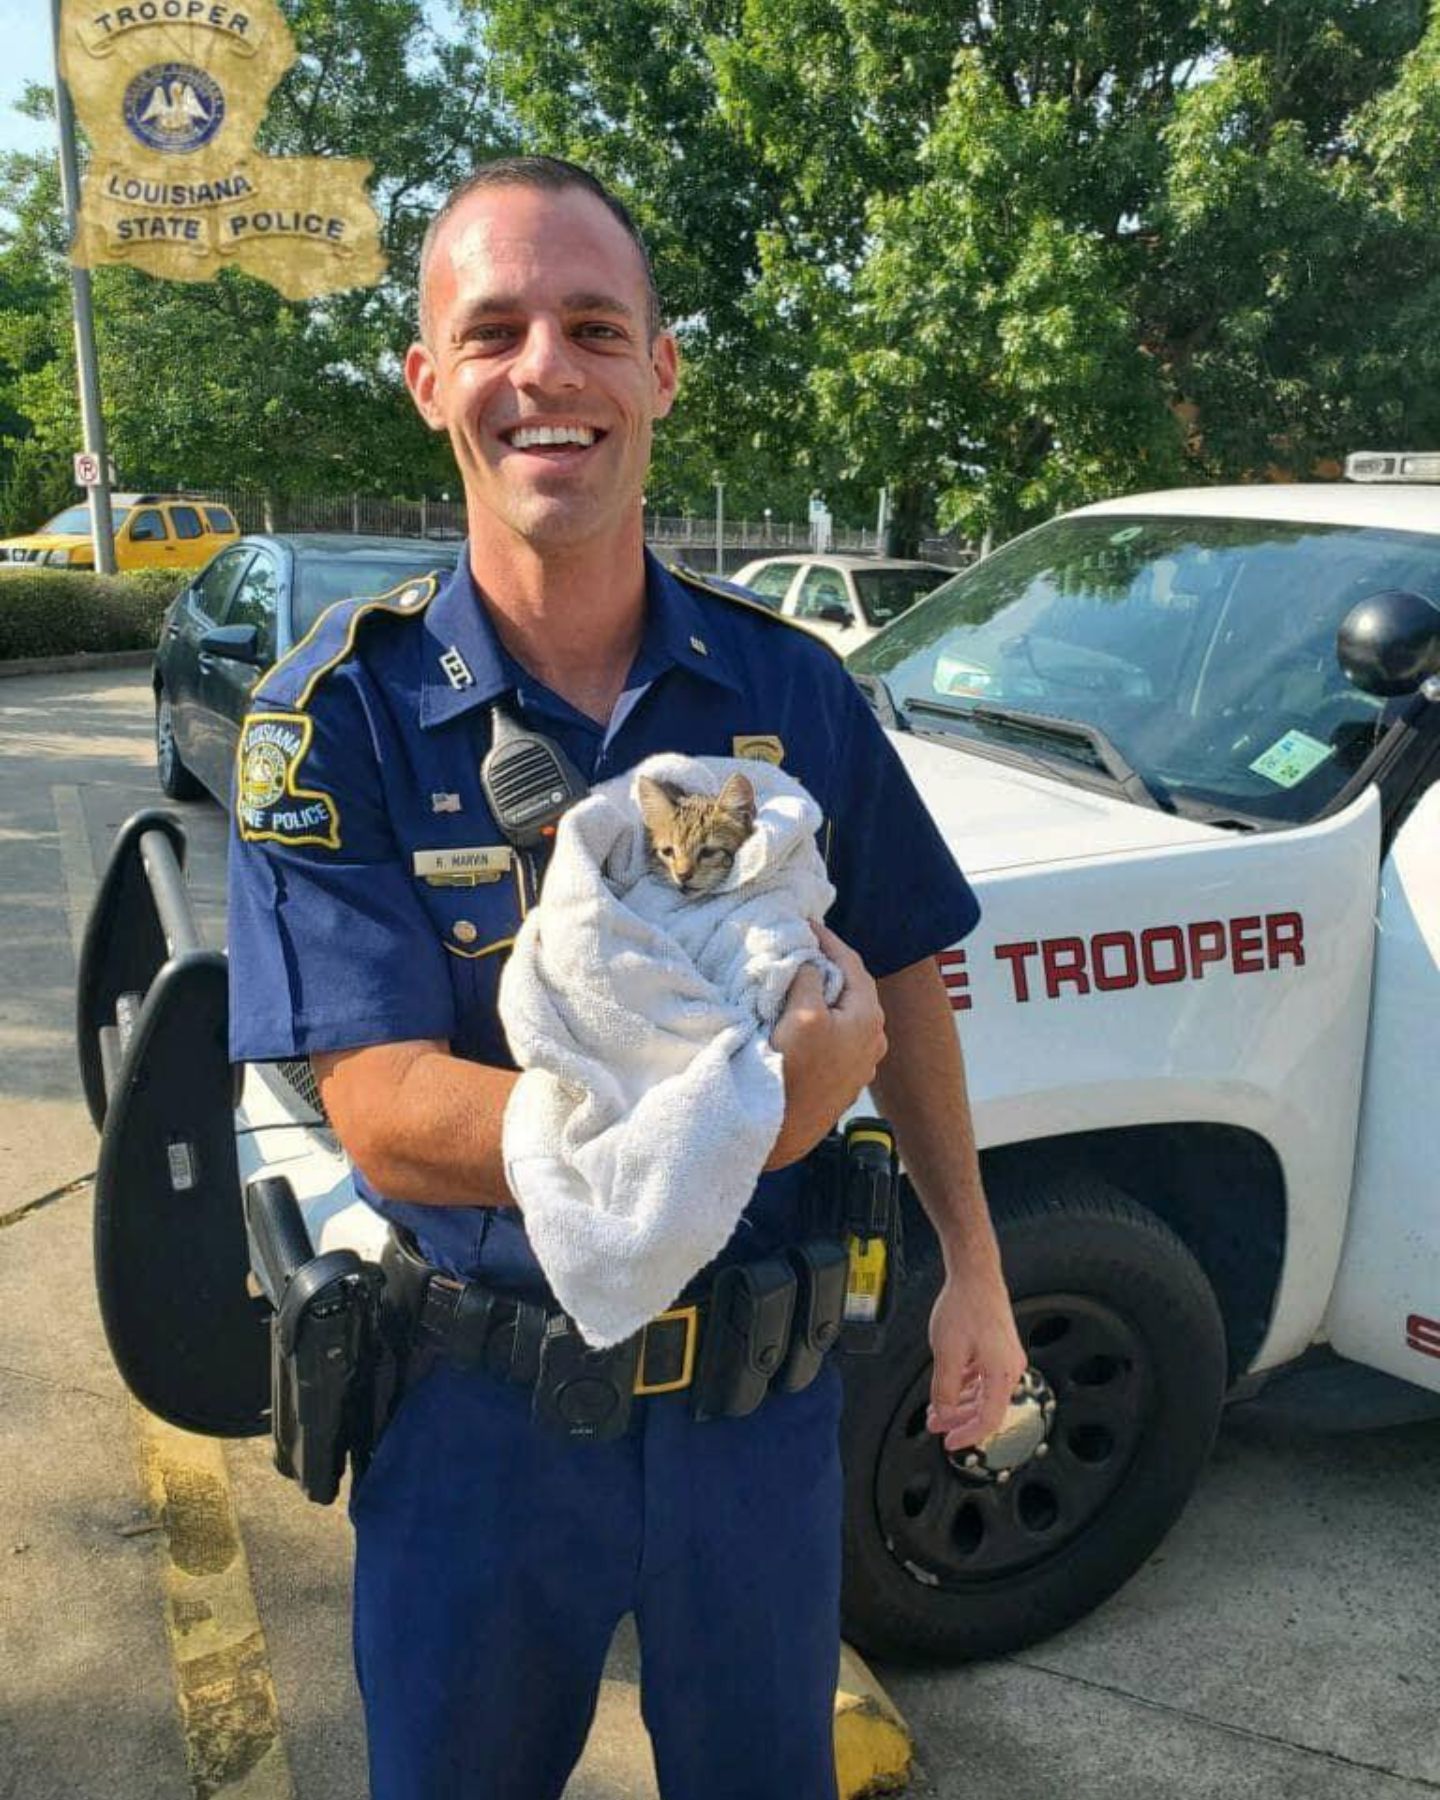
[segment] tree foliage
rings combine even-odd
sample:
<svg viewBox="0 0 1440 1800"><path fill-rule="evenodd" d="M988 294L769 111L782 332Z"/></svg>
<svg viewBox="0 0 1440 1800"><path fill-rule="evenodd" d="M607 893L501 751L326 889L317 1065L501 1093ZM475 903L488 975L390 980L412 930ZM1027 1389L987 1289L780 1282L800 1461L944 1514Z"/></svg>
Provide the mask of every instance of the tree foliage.
<svg viewBox="0 0 1440 1800"><path fill-rule="evenodd" d="M943 523L1008 532L1063 505L1126 487L1312 470L1362 442L1436 440L1433 328L1440 236L1434 204L1440 148L1436 83L1440 14L1415 0L1138 0L1106 7L1075 0L634 0L602 16L584 0L490 0L488 38L505 95L532 137L603 165L629 185L663 246L662 276L673 274L696 365L735 363L779 445L787 429L816 478L852 493L890 484L912 530L933 505ZM765 426L721 406L701 428L720 447ZM719 403L726 389L717 372L703 397Z"/></svg>

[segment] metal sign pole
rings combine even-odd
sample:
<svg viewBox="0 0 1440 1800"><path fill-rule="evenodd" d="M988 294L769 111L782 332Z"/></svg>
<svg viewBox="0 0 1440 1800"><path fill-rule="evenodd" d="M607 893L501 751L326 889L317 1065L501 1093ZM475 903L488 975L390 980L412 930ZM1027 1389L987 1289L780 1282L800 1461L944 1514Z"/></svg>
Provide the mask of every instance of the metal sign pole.
<svg viewBox="0 0 1440 1800"><path fill-rule="evenodd" d="M715 567L717 574L724 575L723 543L724 533L724 483L717 476L714 482L716 493L716 538Z"/></svg>
<svg viewBox="0 0 1440 1800"><path fill-rule="evenodd" d="M113 523L110 497L109 470L95 346L90 271L70 263L84 449L97 461L98 479L89 489L94 565L99 573L115 573ZM55 96L63 199L72 245L78 228L80 190L76 155L74 117L67 87L60 72L61 0L51 0L55 66Z"/></svg>

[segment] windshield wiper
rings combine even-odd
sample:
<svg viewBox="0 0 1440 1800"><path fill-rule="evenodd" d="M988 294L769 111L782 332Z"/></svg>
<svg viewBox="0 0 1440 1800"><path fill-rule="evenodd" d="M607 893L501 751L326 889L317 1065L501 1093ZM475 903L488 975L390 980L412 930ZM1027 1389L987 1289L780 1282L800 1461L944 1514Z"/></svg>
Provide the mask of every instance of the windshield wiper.
<svg viewBox="0 0 1440 1800"><path fill-rule="evenodd" d="M1110 737L1099 727L1090 723L979 702L964 707L921 698L909 701L905 710L959 720L974 719L1033 737L1086 746L1094 760L1124 794L1137 803L1170 813L1176 809L1167 792L1158 783L1136 771Z"/></svg>

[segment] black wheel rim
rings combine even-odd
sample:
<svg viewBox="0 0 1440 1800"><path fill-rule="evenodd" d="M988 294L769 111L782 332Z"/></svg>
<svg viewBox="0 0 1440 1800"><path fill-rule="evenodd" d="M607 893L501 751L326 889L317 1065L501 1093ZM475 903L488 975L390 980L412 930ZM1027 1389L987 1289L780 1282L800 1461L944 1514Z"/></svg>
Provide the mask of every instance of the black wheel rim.
<svg viewBox="0 0 1440 1800"><path fill-rule="evenodd" d="M981 1481L959 1471L938 1438L924 1429L932 1366L927 1358L907 1388L882 1441L874 1482L878 1523L891 1554L916 1580L930 1587L961 1589L1004 1580L1051 1558L1091 1526L1118 1490L1137 1453L1152 1411L1153 1375L1150 1355L1142 1337L1119 1312L1089 1295L1048 1295L1016 1302L1015 1321L1032 1366L1041 1372L1056 1397L1047 1453L1017 1468L1008 1482Z"/></svg>

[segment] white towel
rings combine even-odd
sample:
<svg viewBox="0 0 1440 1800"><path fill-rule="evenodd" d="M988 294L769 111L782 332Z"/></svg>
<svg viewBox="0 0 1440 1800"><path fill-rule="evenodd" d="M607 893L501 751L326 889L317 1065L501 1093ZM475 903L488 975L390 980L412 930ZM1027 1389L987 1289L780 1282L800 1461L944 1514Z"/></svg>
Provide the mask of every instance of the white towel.
<svg viewBox="0 0 1440 1800"><path fill-rule="evenodd" d="M784 1113L782 1060L767 1038L796 971L808 961L823 971L827 1004L839 996L841 974L819 951L807 920L822 918L835 897L815 842L821 811L798 781L763 762L661 755L597 789L562 818L539 902L520 928L500 985L499 1010L512 1054L523 1071L505 1112L502 1153L531 1245L558 1299L593 1346L618 1344L667 1307L730 1238L778 1133ZM691 898L648 870L635 781L642 774L712 795L738 770L755 788L758 816L722 885Z"/></svg>

